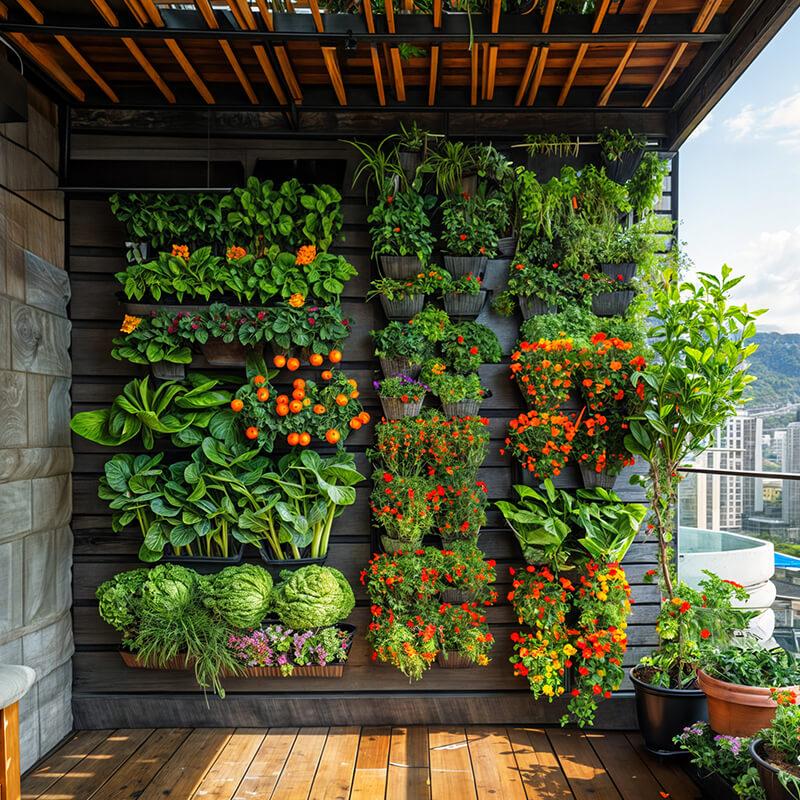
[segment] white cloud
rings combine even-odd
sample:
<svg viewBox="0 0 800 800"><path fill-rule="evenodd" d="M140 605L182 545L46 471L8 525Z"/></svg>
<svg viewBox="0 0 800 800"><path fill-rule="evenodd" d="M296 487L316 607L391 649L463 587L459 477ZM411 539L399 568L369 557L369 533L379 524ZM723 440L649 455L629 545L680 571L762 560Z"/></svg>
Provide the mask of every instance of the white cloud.
<svg viewBox="0 0 800 800"><path fill-rule="evenodd" d="M757 139L768 140L791 149L800 149L800 90L774 103L755 108L752 104L746 105L736 114L724 120L723 124L734 141Z"/></svg>
<svg viewBox="0 0 800 800"><path fill-rule="evenodd" d="M702 136L710 131L712 127L713 114L710 114L704 118L689 136L689 140L694 140Z"/></svg>

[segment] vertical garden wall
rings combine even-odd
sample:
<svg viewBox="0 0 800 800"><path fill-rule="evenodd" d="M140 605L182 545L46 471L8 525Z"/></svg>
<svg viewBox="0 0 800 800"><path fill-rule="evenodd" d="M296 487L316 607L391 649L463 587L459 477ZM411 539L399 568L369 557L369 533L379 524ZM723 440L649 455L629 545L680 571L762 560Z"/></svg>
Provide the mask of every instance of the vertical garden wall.
<svg viewBox="0 0 800 800"><path fill-rule="evenodd" d="M379 543L371 526L368 482L356 487L356 501L336 520L327 564L341 570L356 590L356 608L349 620L359 629L343 679L226 679L227 699L205 698L188 672L127 669L118 654L119 635L99 618L95 592L99 584L118 573L139 566L140 534L133 532L111 533L109 508L97 495L98 479L112 450L74 436L74 617L76 649L74 660L74 705L77 727L173 724L279 724L478 722L557 721L562 709L532 700L526 681L515 677L508 662L511 632L518 627L505 597L510 587L509 566L522 562L517 544L498 511L490 508L479 546L497 565L499 603L486 611L496 644L488 667L470 670L430 669L421 681L412 684L394 668L374 664L363 634L370 620L369 601L359 583L359 575ZM70 184L87 188L68 197L69 230L68 267L72 283L73 413L107 407L127 381L148 371L111 357L112 341L118 334L123 311L117 297L120 287L113 275L125 266L127 234L112 214L107 197L118 189L202 188L210 176L217 186L241 185L248 174L280 181L296 176L305 183L329 183L343 194L344 241L331 247L356 267L359 274L346 283L342 299L343 314L351 321L351 334L344 344L341 369L358 382L361 402L373 421L350 432L346 445L362 474L372 473L366 455L382 410L372 380L381 376L370 333L387 325L379 300L365 301L371 280L377 277L367 226L368 207L362 189L351 186L359 155L347 144L305 140L202 140L104 135L74 136L69 167ZM481 383L492 392L480 409L488 420L491 439L487 458L477 473L492 501L509 498L517 478L510 455L501 453L509 420L524 410L521 396L509 377L510 357L518 337L519 318L496 315L487 304L477 320L498 334L503 362L480 366ZM657 588L643 584L644 574L655 562L654 546L637 538L624 562L634 599L625 665L632 665L655 644L654 622L658 607ZM624 692L601 707L598 725L632 726L632 702ZM624 477L617 481L617 491L630 501L639 497ZM509 264L495 262L493 274L502 276ZM211 375L224 373L201 362L199 368ZM117 449L137 453L134 442ZM500 291L501 279L487 288ZM259 562L254 550L247 559Z"/></svg>

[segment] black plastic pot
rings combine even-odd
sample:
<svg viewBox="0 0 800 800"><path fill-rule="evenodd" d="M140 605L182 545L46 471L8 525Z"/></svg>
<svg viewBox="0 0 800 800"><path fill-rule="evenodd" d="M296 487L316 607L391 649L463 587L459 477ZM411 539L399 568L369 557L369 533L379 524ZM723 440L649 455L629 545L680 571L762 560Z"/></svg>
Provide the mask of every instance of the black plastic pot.
<svg viewBox="0 0 800 800"><path fill-rule="evenodd" d="M553 314L557 312L557 307L548 304L536 297L518 297L519 304L522 315L525 320L529 319L534 316L549 314Z"/></svg>
<svg viewBox="0 0 800 800"><path fill-rule="evenodd" d="M763 752L763 741L757 738L753 738L749 746L749 751L758 772L760 781L767 800L794 800L794 796L780 781L780 770L765 759Z"/></svg>
<svg viewBox="0 0 800 800"><path fill-rule="evenodd" d="M422 269L422 265L420 259L416 256L408 256L380 255L380 262L381 272L387 277L395 279L402 279L411 278L417 275Z"/></svg>
<svg viewBox="0 0 800 800"><path fill-rule="evenodd" d="M597 153L597 147L589 145L580 145L576 156L553 155L546 153L537 153L529 155L527 163L527 168L535 173L538 181L542 183L559 176L563 167L569 166L577 170L581 169L593 160Z"/></svg>
<svg viewBox="0 0 800 800"><path fill-rule="evenodd" d="M259 552L266 568L274 580L278 580L282 570L292 570L311 565L323 565L327 559L327 555L318 558L304 557L297 559L275 559L269 550L262 545L259 548Z"/></svg>
<svg viewBox="0 0 800 800"><path fill-rule="evenodd" d="M636 677L635 668L629 673L635 690L637 716L640 730L646 749L657 756L676 756L686 754L673 743L673 738L694 722L707 720L707 710L706 697L700 689L669 689L649 684Z"/></svg>
<svg viewBox="0 0 800 800"><path fill-rule="evenodd" d="M401 168L409 182L412 182L416 176L416 172L422 160L422 154L419 152L400 150L398 154L398 158Z"/></svg>
<svg viewBox="0 0 800 800"><path fill-rule="evenodd" d="M615 280L619 280L619 276L622 275L622 282L627 283L635 277L637 268L636 263L632 262L617 264L600 264L603 274Z"/></svg>
<svg viewBox="0 0 800 800"><path fill-rule="evenodd" d="M471 321L477 318L480 314L486 302L487 294L487 290L481 289L478 293L473 295L469 294L456 292L445 294L443 298L445 310L450 317L458 321Z"/></svg>
<svg viewBox="0 0 800 800"><path fill-rule="evenodd" d="M634 290L620 290L622 291L600 293L592 297L592 313L599 317L623 316L626 312L632 301L634 296Z"/></svg>
<svg viewBox="0 0 800 800"><path fill-rule="evenodd" d="M625 183L632 177L641 162L644 155L644 149L638 149L633 151L624 153L617 159L612 161L603 156L603 162L608 176L617 183Z"/></svg>
<svg viewBox="0 0 800 800"><path fill-rule="evenodd" d="M444 260L445 268L453 277L459 277L471 274L481 277L488 263L488 257L483 255L473 256L460 256L444 255Z"/></svg>
<svg viewBox="0 0 800 800"><path fill-rule="evenodd" d="M169 545L166 545L162 562L180 565L191 569L201 574L213 574L227 567L240 565L243 561L245 546L242 542L237 551L227 557L186 556L182 555L175 555Z"/></svg>
<svg viewBox="0 0 800 800"><path fill-rule="evenodd" d="M422 310L425 300L425 295L421 294L414 294L399 300L390 300L383 295L379 296L386 317L390 320L408 320Z"/></svg>
<svg viewBox="0 0 800 800"><path fill-rule="evenodd" d="M151 364L151 370L154 377L159 380L183 380L185 376L185 365L163 361Z"/></svg>
<svg viewBox="0 0 800 800"><path fill-rule="evenodd" d="M498 238L497 250L500 257L512 258L516 252L517 238L515 235Z"/></svg>

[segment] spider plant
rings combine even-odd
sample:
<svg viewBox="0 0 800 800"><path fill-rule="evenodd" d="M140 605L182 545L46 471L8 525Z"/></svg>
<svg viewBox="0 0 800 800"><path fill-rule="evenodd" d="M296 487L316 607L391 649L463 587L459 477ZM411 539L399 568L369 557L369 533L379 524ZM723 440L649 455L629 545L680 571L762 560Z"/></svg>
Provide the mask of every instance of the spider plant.
<svg viewBox="0 0 800 800"><path fill-rule="evenodd" d="M355 148L362 156L362 160L356 168L353 177L353 187L364 177L365 199L368 200L370 187L374 186L377 193L381 193L390 182L400 182L405 183L405 176L399 162L396 145L392 144L398 137L396 133L386 137L375 147L363 142L347 140L342 140Z"/></svg>
<svg viewBox="0 0 800 800"><path fill-rule="evenodd" d="M447 195L461 192L461 181L465 174L469 174L474 165L473 155L470 147L463 142L445 140L440 147L430 153L421 168L424 172L434 175L437 192L442 195Z"/></svg>

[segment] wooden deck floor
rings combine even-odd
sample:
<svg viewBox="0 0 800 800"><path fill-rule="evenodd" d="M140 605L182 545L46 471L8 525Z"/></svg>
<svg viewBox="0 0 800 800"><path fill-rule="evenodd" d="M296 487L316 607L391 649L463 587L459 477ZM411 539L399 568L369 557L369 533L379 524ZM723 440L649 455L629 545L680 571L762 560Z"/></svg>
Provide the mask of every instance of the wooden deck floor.
<svg viewBox="0 0 800 800"><path fill-rule="evenodd" d="M273 800L357 800L483 800L664 800L694 800L702 795L677 765L655 761L642 751L638 734L563 731L555 729L475 727L343 728L287 729L138 729L77 732L22 780L24 800Z"/></svg>

